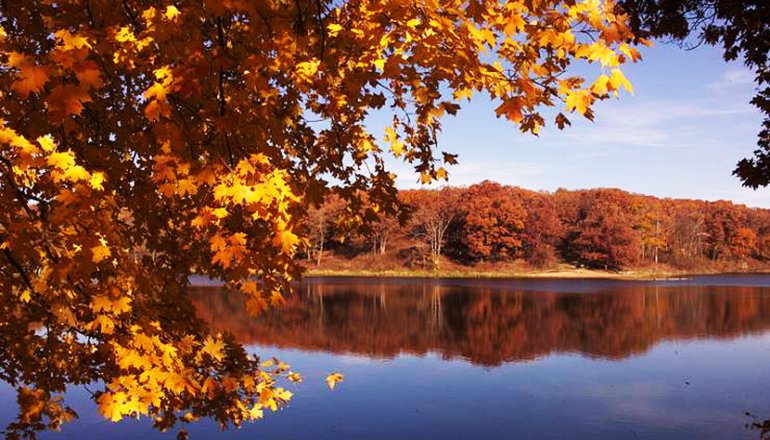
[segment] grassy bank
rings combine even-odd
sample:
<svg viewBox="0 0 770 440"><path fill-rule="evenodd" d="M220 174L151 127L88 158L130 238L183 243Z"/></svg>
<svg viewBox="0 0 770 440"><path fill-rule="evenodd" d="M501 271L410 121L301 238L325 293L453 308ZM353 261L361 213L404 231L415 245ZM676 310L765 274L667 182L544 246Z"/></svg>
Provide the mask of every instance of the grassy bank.
<svg viewBox="0 0 770 440"><path fill-rule="evenodd" d="M750 267L734 264L715 265L687 270L674 268L664 265L636 268L619 271L611 271L581 268L566 263L547 268L533 268L521 263L491 264L472 266L465 266L449 263L445 266L435 270L415 269L400 267L382 267L376 264L365 264L355 267L348 261L343 268L339 261L332 260L321 266L308 264L306 276L343 277L387 277L410 278L547 278L592 279L649 280L726 273L770 273L770 265L759 266L755 265Z"/></svg>

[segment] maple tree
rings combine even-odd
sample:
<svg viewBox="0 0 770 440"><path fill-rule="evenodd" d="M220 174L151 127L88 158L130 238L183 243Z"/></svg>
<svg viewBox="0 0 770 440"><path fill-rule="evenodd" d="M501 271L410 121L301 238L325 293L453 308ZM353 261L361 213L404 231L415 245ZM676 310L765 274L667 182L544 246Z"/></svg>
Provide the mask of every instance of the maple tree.
<svg viewBox="0 0 770 440"><path fill-rule="evenodd" d="M637 262L639 258L638 250L641 246L639 233L633 229L633 224L630 218L628 202L624 200L616 200L617 196L622 196L613 191L603 191L590 195L593 199L589 208L578 222L578 234L574 244L579 260L590 266L613 269L631 265Z"/></svg>
<svg viewBox="0 0 770 440"><path fill-rule="evenodd" d="M550 195L533 193L526 197L523 202L527 208L527 217L524 230L525 258L533 265L541 267L556 262L556 249L563 238L563 226L556 209L556 204Z"/></svg>
<svg viewBox="0 0 770 440"><path fill-rule="evenodd" d="M556 125L564 127L573 113L591 118L593 102L631 87L619 67L640 57L625 18L610 0L412 1L395 0L321 1L180 0L176 2L84 0L38 1L3 1L0 17L0 220L0 377L18 390L19 418L5 431L9 437L33 436L36 429L58 428L75 414L60 397L69 385L98 384L94 397L102 414L113 421L146 414L160 430L209 416L224 426L258 418L281 407L291 398L280 379L299 379L283 362L259 360L228 335L211 334L188 301L189 275L194 273L223 281L226 290L242 292L251 315L281 303L302 271L294 255L305 242L299 226L309 206L316 206L331 192L343 200L351 223L364 223L398 210L397 193L383 158L388 152L413 165L423 182L447 177L441 162L454 163L455 157L436 148L441 116L457 112L463 99L484 93L498 102L497 115L510 119L524 131L535 133L546 123L540 108L557 106ZM371 111L386 108L394 114L383 143L365 129L364 121ZM595 80L568 74L574 61L596 64ZM342 378L332 375L329 387Z"/></svg>
<svg viewBox="0 0 770 440"><path fill-rule="evenodd" d="M479 184L471 186L466 192L464 235L469 252L477 258L497 260L515 257L519 254L523 245L520 233L524 230L526 213L521 203L513 198L510 190L496 183L486 181Z"/></svg>

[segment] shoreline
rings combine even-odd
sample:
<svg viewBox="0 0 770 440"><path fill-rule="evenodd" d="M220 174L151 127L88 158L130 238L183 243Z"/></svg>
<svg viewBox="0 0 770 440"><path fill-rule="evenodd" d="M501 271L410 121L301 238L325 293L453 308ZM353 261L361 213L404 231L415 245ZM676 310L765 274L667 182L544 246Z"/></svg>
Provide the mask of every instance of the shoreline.
<svg viewBox="0 0 770 440"><path fill-rule="evenodd" d="M302 275L302 279L323 278L352 278L423 279L514 279L591 280L646 281L682 281L693 277L721 275L770 275L770 268L764 268L752 270L733 270L691 271L664 269L655 271L647 269L629 270L617 272L580 268L560 268L549 270L480 271L468 270L440 270L434 271L420 270L380 270L376 271L366 270L310 269ZM221 282L211 280L205 277L195 276L190 285L195 286L202 286L221 285Z"/></svg>
<svg viewBox="0 0 770 440"><path fill-rule="evenodd" d="M385 270L376 271L362 270L351 270L311 269L303 274L303 278L326 277L397 278L446 278L469 279L498 279L502 278L513 279L604 279L646 281L665 280L687 278L698 276L738 274L770 274L770 270L766 269L745 271L728 270L720 271L649 270L645 269L614 272L592 269L574 268L576 269L558 269L542 271L477 271L439 270L435 271Z"/></svg>

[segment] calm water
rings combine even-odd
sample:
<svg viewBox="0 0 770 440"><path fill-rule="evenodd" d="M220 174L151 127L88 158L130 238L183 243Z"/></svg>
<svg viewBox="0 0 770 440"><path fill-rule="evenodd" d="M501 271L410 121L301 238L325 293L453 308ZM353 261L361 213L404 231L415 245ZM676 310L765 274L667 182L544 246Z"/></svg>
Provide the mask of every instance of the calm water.
<svg viewBox="0 0 770 440"><path fill-rule="evenodd" d="M757 433L745 429L747 411L770 419L770 276L710 276L675 282L561 281L469 281L325 279L308 281L279 312L255 319L248 317L238 296L225 295L214 286L195 287L193 295L201 314L218 330L232 332L252 350L266 356L275 355L305 376L303 384L289 386L296 394L288 408L240 431L220 432L214 424L204 421L189 429L194 438L354 439L430 438L541 439L758 439ZM102 420L83 391L73 390L68 397L82 417L59 434L45 434L42 438L173 438L173 433L156 433L145 420L114 424ZM0 424L15 417L15 397L7 387L0 387ZM342 371L346 380L330 393L322 382L325 374Z"/></svg>

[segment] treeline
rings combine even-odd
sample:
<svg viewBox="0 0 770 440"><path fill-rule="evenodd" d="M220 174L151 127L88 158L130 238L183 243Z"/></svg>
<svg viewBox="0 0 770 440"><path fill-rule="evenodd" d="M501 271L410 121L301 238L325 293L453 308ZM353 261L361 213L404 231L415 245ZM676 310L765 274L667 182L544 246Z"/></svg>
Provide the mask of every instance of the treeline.
<svg viewBox="0 0 770 440"><path fill-rule="evenodd" d="M661 262L677 268L692 269L709 262L737 262L766 261L770 259L770 210L751 208L726 201L709 202L696 200L660 199L613 189L537 192L487 181L468 187L448 187L438 190L403 190L398 195L411 215L403 225L394 217L381 218L367 233L357 232L345 226L345 203L332 197L321 206L309 212L304 226L311 240L303 255L320 266L327 251L350 258L366 253L380 255L392 252L406 267L437 268L443 257L464 265L524 259L533 266L542 267L562 262L588 267L612 270Z"/></svg>

